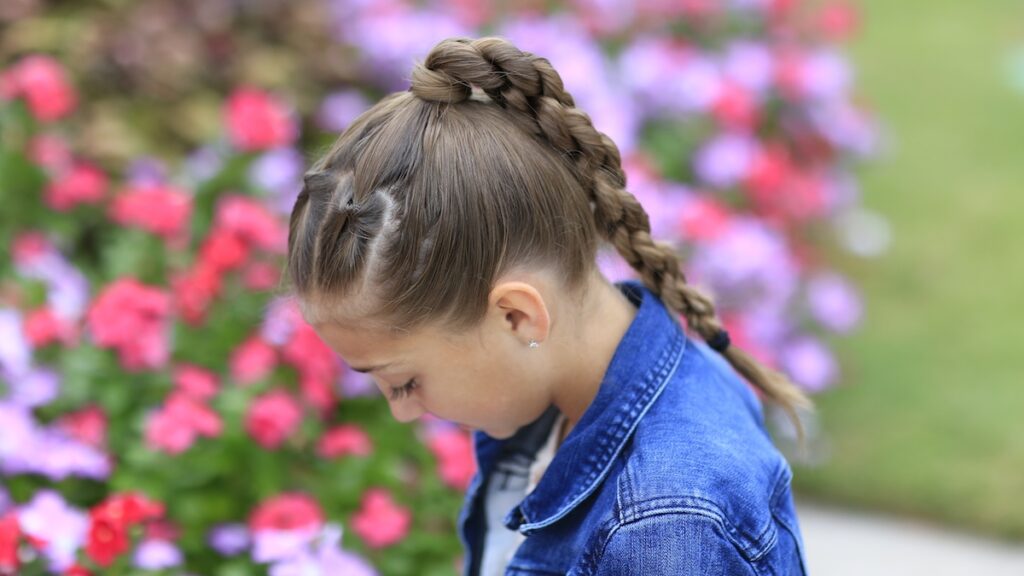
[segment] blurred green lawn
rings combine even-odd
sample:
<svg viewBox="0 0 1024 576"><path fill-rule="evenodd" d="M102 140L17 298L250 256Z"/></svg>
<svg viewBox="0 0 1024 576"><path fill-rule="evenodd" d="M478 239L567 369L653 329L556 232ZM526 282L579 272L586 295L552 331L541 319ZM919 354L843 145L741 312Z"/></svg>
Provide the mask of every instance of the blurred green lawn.
<svg viewBox="0 0 1024 576"><path fill-rule="evenodd" d="M1024 47L1024 3L1017 1L913 1L869 0L862 2L864 29L851 47L858 76L857 87L887 126L892 142L887 156L861 170L865 206L888 216L894 232L890 251L880 260L844 263L865 291L867 317L861 332L837 344L846 374L842 386L817 397L821 427L831 443L832 460L817 469L794 464L798 494L913 515L1024 540L1024 93L1012 89L1006 64L1012 50Z"/></svg>

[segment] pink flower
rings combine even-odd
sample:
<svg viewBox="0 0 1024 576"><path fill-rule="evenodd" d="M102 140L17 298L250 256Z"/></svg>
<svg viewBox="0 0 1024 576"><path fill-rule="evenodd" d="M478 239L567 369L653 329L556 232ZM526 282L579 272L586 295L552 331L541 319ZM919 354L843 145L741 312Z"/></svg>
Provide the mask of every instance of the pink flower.
<svg viewBox="0 0 1024 576"><path fill-rule="evenodd" d="M338 356L328 345L324 343L309 324L302 322L293 332L291 337L281 349L283 360L296 368L302 375L328 382L335 381L339 372Z"/></svg>
<svg viewBox="0 0 1024 576"><path fill-rule="evenodd" d="M101 448L105 445L108 426L108 420L104 411L96 406L91 406L74 412L67 413L58 420L58 426L72 437L97 448Z"/></svg>
<svg viewBox="0 0 1024 576"><path fill-rule="evenodd" d="M686 238L698 241L705 241L713 239L722 233L728 225L731 217L726 207L715 200L705 197L698 197L684 205L681 213L680 224L681 231Z"/></svg>
<svg viewBox="0 0 1024 576"><path fill-rule="evenodd" d="M349 424L337 426L326 431L321 437L317 444L317 453L321 456L328 458L334 458L347 455L365 456L370 454L372 447L369 436L358 426Z"/></svg>
<svg viewBox="0 0 1024 576"><path fill-rule="evenodd" d="M109 209L109 216L117 223L142 229L170 240L174 239L183 233L190 217L192 206L191 198L185 191L170 186L151 184L145 184L130 188L117 196Z"/></svg>
<svg viewBox="0 0 1024 576"><path fill-rule="evenodd" d="M265 530L296 530L309 528L318 529L322 526L325 520L321 507L311 496L303 493L291 492L280 494L269 499L260 504L251 514L248 522L251 532L257 532Z"/></svg>
<svg viewBox="0 0 1024 576"><path fill-rule="evenodd" d="M447 485L460 490L467 489L472 478L476 472L476 463L474 458L472 444L468 435L458 429L450 428L436 433L429 439L428 446L439 462L440 476Z"/></svg>
<svg viewBox="0 0 1024 576"><path fill-rule="evenodd" d="M15 263L21 265L27 265L36 259L51 252L55 249L52 244L43 233L35 231L29 231L18 234L15 238L12 249L12 256Z"/></svg>
<svg viewBox="0 0 1024 576"><path fill-rule="evenodd" d="M294 398L282 390L276 390L255 398L250 406L245 418L245 426L248 433L264 448L272 449L277 447L297 428L302 416L301 408Z"/></svg>
<svg viewBox="0 0 1024 576"><path fill-rule="evenodd" d="M166 452L170 454L178 454L188 449L194 443L196 435L195 430L181 424L175 419L174 415L165 410L161 409L150 414L145 425L145 442L151 449Z"/></svg>
<svg viewBox="0 0 1024 576"><path fill-rule="evenodd" d="M80 204L95 204L102 200L108 185L108 180L105 174L97 168L87 163L79 162L57 179L49 183L46 188L44 197L47 204L55 210L66 211Z"/></svg>
<svg viewBox="0 0 1024 576"><path fill-rule="evenodd" d="M218 379L216 375L210 371L193 365L183 364L176 369L174 376L174 382L179 390L199 400L205 400L215 395L218 389Z"/></svg>
<svg viewBox="0 0 1024 576"><path fill-rule="evenodd" d="M128 372L162 367L166 363L169 354L166 331L170 307L170 298L166 293L156 288L144 285L132 278L122 278L105 287L87 311L86 322L97 345L117 350L122 365Z"/></svg>
<svg viewBox="0 0 1024 576"><path fill-rule="evenodd" d="M40 121L51 121L61 118L73 110L77 103L77 96L66 75L64 69L59 62L50 56L37 54L25 57L4 74L2 96L7 97L24 97L30 111Z"/></svg>
<svg viewBox="0 0 1024 576"><path fill-rule="evenodd" d="M264 291L272 289L280 280L280 271L277 267L267 262L253 262L248 265L244 271L243 282L246 288L256 291Z"/></svg>
<svg viewBox="0 0 1024 576"><path fill-rule="evenodd" d="M408 532L411 521L411 512L407 509L396 505L388 492L382 489L375 488L367 491L364 495L361 509L352 517L352 528L364 541L370 548L381 548L402 540Z"/></svg>
<svg viewBox="0 0 1024 576"><path fill-rule="evenodd" d="M254 199L240 195L225 195L218 202L215 220L215 227L234 233L252 247L274 253L284 253L287 246L287 229L278 217L273 214L266 206Z"/></svg>
<svg viewBox="0 0 1024 576"><path fill-rule="evenodd" d="M243 151L252 151L288 145L295 141L298 135L297 125L284 103L264 91L249 87L242 87L235 90L226 103L224 113L230 139L234 146Z"/></svg>
<svg viewBox="0 0 1024 576"><path fill-rule="evenodd" d="M26 336L33 347L41 347L55 342L72 343L76 337L75 325L55 314L53 310L47 307L43 307L32 311L26 314L23 327Z"/></svg>
<svg viewBox="0 0 1024 576"><path fill-rule="evenodd" d="M187 450L198 436L215 437L222 432L222 421L219 415L200 401L179 391L171 393L163 407L150 415L146 423L146 442L152 448L174 454Z"/></svg>
<svg viewBox="0 0 1024 576"><path fill-rule="evenodd" d="M230 369L233 380L241 384L250 384L266 377L277 364L277 352L273 347L258 336L252 336L235 349L230 359Z"/></svg>
<svg viewBox="0 0 1024 576"><path fill-rule="evenodd" d="M53 174L69 168L72 163L72 155L71 150L66 140L60 136L49 134L39 134L32 137L26 146L28 157L36 164L48 170Z"/></svg>

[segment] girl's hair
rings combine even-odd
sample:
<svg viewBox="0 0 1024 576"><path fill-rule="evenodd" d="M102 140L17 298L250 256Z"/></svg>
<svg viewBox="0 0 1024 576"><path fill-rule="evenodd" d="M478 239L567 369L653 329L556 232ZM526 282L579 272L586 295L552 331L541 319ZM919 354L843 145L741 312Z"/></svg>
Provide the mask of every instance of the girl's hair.
<svg viewBox="0 0 1024 576"><path fill-rule="evenodd" d="M357 315L402 332L429 322L455 330L476 327L484 316L493 282L513 268L542 266L559 272L562 289L581 296L588 276L595 270L599 241L609 241L655 294L686 318L687 325L706 341L722 328L711 299L687 282L672 245L652 239L648 215L626 186L619 150L609 137L595 129L588 115L579 109L548 60L520 50L502 38L442 40L413 71L410 90L390 94L356 119L307 173L290 218L287 271L306 318L312 322L339 320L337 305L356 293L368 295ZM811 408L810 400L780 373L765 367L733 345L721 353L738 372L786 410L803 442L804 432L795 407Z"/></svg>

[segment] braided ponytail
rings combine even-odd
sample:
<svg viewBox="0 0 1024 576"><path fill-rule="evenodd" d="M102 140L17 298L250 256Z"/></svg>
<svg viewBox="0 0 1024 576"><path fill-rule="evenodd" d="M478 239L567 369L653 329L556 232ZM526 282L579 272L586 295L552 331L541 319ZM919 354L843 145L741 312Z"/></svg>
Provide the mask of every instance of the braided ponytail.
<svg viewBox="0 0 1024 576"><path fill-rule="evenodd" d="M670 307L684 316L689 327L721 354L737 372L785 410L796 428L799 441L802 445L806 436L796 408L813 409L810 399L781 373L763 365L748 354L729 344L711 297L687 283L678 255L670 243L653 240L648 216L636 197L625 189L626 179L618 148L609 137L595 129L588 115L576 107L572 96L565 90L561 79L547 59L521 51L504 39L489 37L475 40L461 38L442 41L430 52L425 61L413 70L411 92L422 100L452 104L468 100L477 89L511 114L522 128L546 141L573 164L574 174L589 195L597 230L639 274L643 282Z"/></svg>

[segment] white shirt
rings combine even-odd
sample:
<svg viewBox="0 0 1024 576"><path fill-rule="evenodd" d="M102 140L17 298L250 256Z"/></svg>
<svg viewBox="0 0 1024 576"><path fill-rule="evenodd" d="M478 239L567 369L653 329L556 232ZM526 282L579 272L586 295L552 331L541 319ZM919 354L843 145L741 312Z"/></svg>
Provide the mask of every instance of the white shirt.
<svg viewBox="0 0 1024 576"><path fill-rule="evenodd" d="M487 528L483 551L480 576L503 576L509 562L525 536L504 526L503 519L523 498L534 490L554 456L565 418L564 414L559 413L552 427L551 432L546 442L538 451L532 461L524 455L516 455L498 462L487 487L485 505Z"/></svg>

